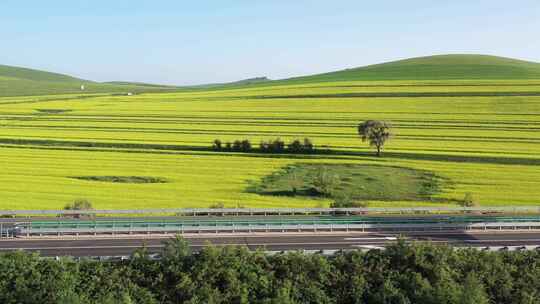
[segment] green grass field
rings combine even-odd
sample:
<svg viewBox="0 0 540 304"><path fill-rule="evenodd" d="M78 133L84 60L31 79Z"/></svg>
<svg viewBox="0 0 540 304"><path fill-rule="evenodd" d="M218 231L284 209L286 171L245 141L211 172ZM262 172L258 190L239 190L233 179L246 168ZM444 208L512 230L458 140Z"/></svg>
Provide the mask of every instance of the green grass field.
<svg viewBox="0 0 540 304"><path fill-rule="evenodd" d="M438 193L444 180L427 171L417 170L409 168L379 165L335 164L312 164L298 163L287 167L263 178L258 182L252 183L248 189L251 192L265 195L294 197L301 196L315 198L347 199L357 201L394 201L398 200L419 201L433 201L432 196Z"/></svg>
<svg viewBox="0 0 540 304"><path fill-rule="evenodd" d="M404 80L352 80L355 76L339 76L337 81L319 80L266 81L257 85L234 86L169 93L150 93L132 96L90 95L53 95L0 97L0 188L2 209L58 209L78 198L87 198L98 208L117 208L206 207L220 202L229 207L315 207L322 201L302 196L283 196L261 195L245 190L253 183L294 164L346 164L403 167L431 172L447 181L431 200L370 200L370 206L403 206L452 205L470 191L482 206L540 205L540 77L535 76L534 64L517 64L530 68L528 76L488 77L493 69L515 74L515 62L495 68L492 63L485 73L457 79L410 79L411 68L401 72ZM332 153L307 155L279 155L213 152L203 150L217 138L223 140L250 139L254 144L277 137L287 140L310 137L318 148L331 149ZM384 119L393 123L395 136L387 145L382 158L374 157L371 149L358 138L355 126L366 119ZM167 181L158 183L128 182L138 177ZM327 199L321 199L325 205L331 202Z"/></svg>

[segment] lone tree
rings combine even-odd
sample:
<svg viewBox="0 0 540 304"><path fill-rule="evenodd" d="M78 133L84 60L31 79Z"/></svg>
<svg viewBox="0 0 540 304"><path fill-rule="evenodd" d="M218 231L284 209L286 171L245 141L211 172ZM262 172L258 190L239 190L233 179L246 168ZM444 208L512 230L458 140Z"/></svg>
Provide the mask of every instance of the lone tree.
<svg viewBox="0 0 540 304"><path fill-rule="evenodd" d="M361 137L363 142L369 141L370 146L377 148L377 156L381 156L381 151L385 143L391 136L391 126L388 122L375 120L368 120L358 125L358 132Z"/></svg>

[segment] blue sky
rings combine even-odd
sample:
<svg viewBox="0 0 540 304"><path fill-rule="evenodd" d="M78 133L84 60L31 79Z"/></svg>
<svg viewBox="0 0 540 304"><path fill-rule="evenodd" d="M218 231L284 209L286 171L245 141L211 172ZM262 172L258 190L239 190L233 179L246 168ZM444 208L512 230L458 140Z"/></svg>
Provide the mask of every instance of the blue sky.
<svg viewBox="0 0 540 304"><path fill-rule="evenodd" d="M66 0L31 1L27 0L1 0L0 5L0 64L23 66L59 72L97 81L120 80L175 84L190 84L231 81L258 76L267 76L274 79L329 71L416 56L450 53L482 53L540 61L540 0L455 0L451 1L395 0L335 0L331 1L277 0L260 1L254 0L189 1L97 0L88 1Z"/></svg>

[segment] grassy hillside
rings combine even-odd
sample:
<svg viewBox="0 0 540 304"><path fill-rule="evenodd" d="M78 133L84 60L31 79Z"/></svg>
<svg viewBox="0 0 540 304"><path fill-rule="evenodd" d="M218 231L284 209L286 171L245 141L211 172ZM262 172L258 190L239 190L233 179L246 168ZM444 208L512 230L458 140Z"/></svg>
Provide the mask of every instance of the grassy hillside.
<svg viewBox="0 0 540 304"><path fill-rule="evenodd" d="M24 68L10 66L0 65L0 97L5 96L25 96L44 95L67 94L102 93L112 93L135 92L133 93L168 91L177 89L173 87L128 83L100 83L81 79L66 75ZM81 91L81 85L85 85L85 90Z"/></svg>
<svg viewBox="0 0 540 304"><path fill-rule="evenodd" d="M170 85L155 84L151 83L138 82L118 81L112 81L108 82L103 82L102 84L114 85L131 86L138 86L156 88L165 88L163 89L169 88L167 89L181 88L181 87Z"/></svg>
<svg viewBox="0 0 540 304"><path fill-rule="evenodd" d="M202 89L225 88L234 88L248 86L257 86L261 84L272 83L272 80L264 76L262 77L256 77L232 82L224 83L214 83L197 85L193 86L189 86L188 88L193 89Z"/></svg>
<svg viewBox="0 0 540 304"><path fill-rule="evenodd" d="M287 79L277 82L298 83L338 81L375 80L383 81L388 80L441 80L464 79L540 79L540 63L487 55L471 55L458 54L454 55L439 55L407 59L385 63L321 74Z"/></svg>
<svg viewBox="0 0 540 304"><path fill-rule="evenodd" d="M443 80L513 80L540 79L540 63L531 62L508 58L484 55L458 55L440 55L414 58L326 73L279 80L271 80L265 77L258 77L229 83L207 84L197 86L181 87L119 81L113 82L99 83L76 78L71 76L23 68L13 67L0 65L0 96L20 96L87 93L154 92L177 90L191 90L195 91L229 89L252 87L266 87L276 85L291 85L326 82L361 81L387 81L391 80L416 81ZM86 86L85 92L81 92L80 87L82 83Z"/></svg>
<svg viewBox="0 0 540 304"><path fill-rule="evenodd" d="M197 90L201 89L210 90L230 89L252 87L268 87L280 85L295 85L334 82L365 81L414 81L463 80L467 81L490 80L540 80L540 63L532 62L509 58L486 55L449 54L451 55L438 55L413 58L366 66L319 74L276 80L271 80L265 77L254 78L261 81L251 81L247 83L242 81L223 84L217 84L194 86L189 88Z"/></svg>
<svg viewBox="0 0 540 304"><path fill-rule="evenodd" d="M10 66L0 65L0 77L4 77L16 79L36 81L55 82L78 82L76 83L84 82L88 82L88 81L80 79L66 75L25 68L17 67Z"/></svg>

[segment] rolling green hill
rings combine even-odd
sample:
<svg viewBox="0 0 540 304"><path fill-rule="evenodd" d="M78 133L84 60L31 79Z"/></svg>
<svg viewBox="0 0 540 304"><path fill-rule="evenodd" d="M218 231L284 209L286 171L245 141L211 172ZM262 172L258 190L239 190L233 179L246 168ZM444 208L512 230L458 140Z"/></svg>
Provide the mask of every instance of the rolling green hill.
<svg viewBox="0 0 540 304"><path fill-rule="evenodd" d="M139 82L119 81L112 81L108 82L103 82L102 84L114 85L131 86L147 87L156 88L171 89L178 88L182 88L182 87L171 85L166 85L149 83Z"/></svg>
<svg viewBox="0 0 540 304"><path fill-rule="evenodd" d="M474 55L456 54L454 55L441 55L413 58L332 72L281 80L276 82L300 83L337 81L372 80L380 81L391 80L442 80L475 79L540 79L540 63L487 55Z"/></svg>
<svg viewBox="0 0 540 304"><path fill-rule="evenodd" d="M102 83L85 80L66 75L10 66L0 65L0 96L17 96L63 94L96 93L155 92L178 90L198 90L231 89L249 86L251 87L322 82L343 81L436 80L501 80L540 79L540 63L487 55L474 55L457 54L453 55L441 55L413 58L326 73L278 80L271 80L265 77L260 77L228 83L181 87L119 81ZM81 92L81 85L85 85L85 90Z"/></svg>
<svg viewBox="0 0 540 304"><path fill-rule="evenodd" d="M177 89L173 87L128 83L100 83L77 78L66 75L25 68L2 65L0 65L0 97L7 96L21 96L44 95L67 94L111 93L124 93L131 92L135 93L148 92L168 91ZM81 91L81 85L84 85L85 89Z"/></svg>
<svg viewBox="0 0 540 304"><path fill-rule="evenodd" d="M54 82L88 82L88 81L80 79L66 75L25 68L9 66L4 65L0 65L0 77L12 78L15 79L35 81Z"/></svg>
<svg viewBox="0 0 540 304"><path fill-rule="evenodd" d="M264 76L262 77L257 77L239 80L237 81L222 83L212 83L189 86L186 88L195 89L203 89L226 88L234 88L254 85L255 86L268 83L272 83L272 80Z"/></svg>

